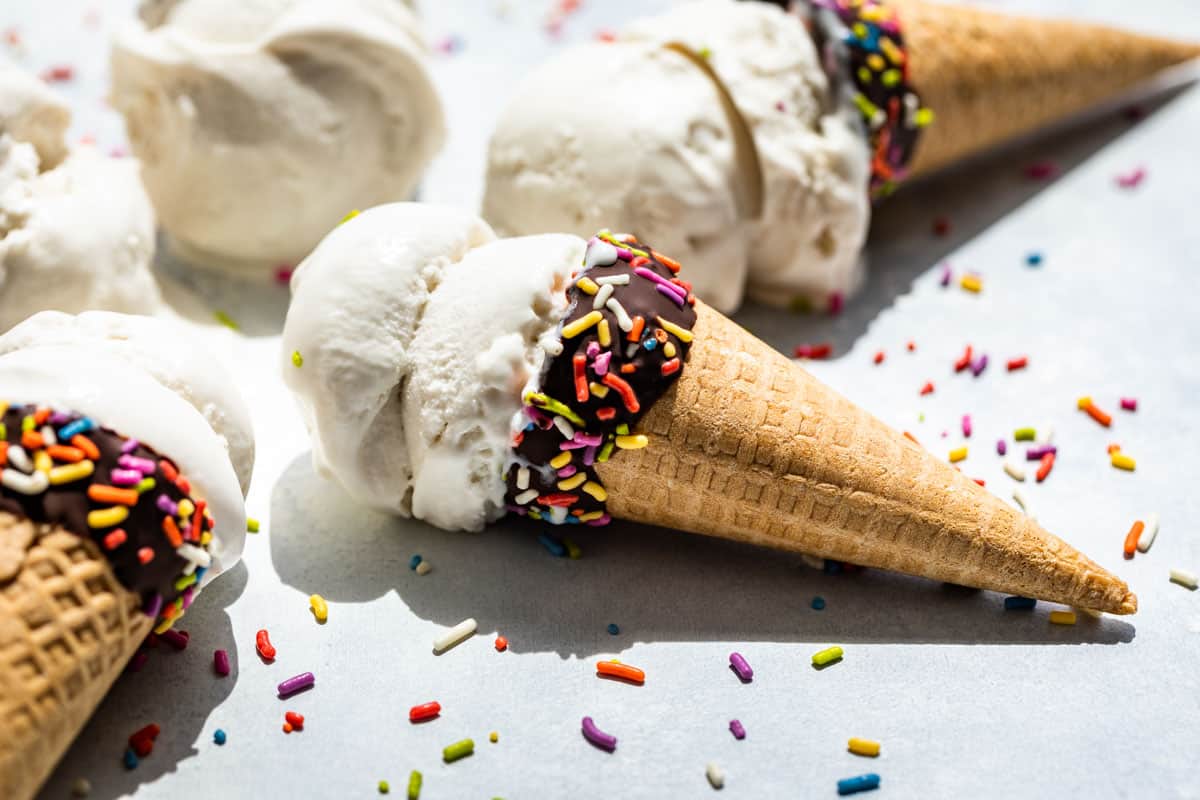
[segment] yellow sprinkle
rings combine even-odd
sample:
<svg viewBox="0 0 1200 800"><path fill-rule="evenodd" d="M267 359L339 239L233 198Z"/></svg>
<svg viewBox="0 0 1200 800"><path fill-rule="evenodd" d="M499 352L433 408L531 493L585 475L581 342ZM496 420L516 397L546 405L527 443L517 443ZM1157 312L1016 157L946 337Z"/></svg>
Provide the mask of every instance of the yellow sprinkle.
<svg viewBox="0 0 1200 800"><path fill-rule="evenodd" d="M960 286L964 289L976 293L980 292L983 286L982 281L978 276L967 274L960 279Z"/></svg>
<svg viewBox="0 0 1200 800"><path fill-rule="evenodd" d="M1074 611L1052 611L1049 616L1049 623L1061 625L1075 625L1078 617Z"/></svg>
<svg viewBox="0 0 1200 800"><path fill-rule="evenodd" d="M578 473L560 481L557 484L558 489L562 491L570 491L582 485L587 479L587 473L583 472Z"/></svg>
<svg viewBox="0 0 1200 800"><path fill-rule="evenodd" d="M591 311L586 315L563 327L561 334L563 339L567 339L574 338L599 322L603 317L599 311Z"/></svg>
<svg viewBox="0 0 1200 800"><path fill-rule="evenodd" d="M658 315L657 320L660 326L669 333L673 334L683 342L688 343L692 342L693 338L693 334L689 331L678 326Z"/></svg>
<svg viewBox="0 0 1200 800"><path fill-rule="evenodd" d="M589 295L595 295L599 289L598 285L588 277L584 276L579 279L576 283L576 286Z"/></svg>
<svg viewBox="0 0 1200 800"><path fill-rule="evenodd" d="M870 118L879 112L879 108L874 104L864 95L860 93L856 93L853 99L854 103L865 117Z"/></svg>
<svg viewBox="0 0 1200 800"><path fill-rule="evenodd" d="M675 357L677 351L674 343L668 341L663 347L663 352L667 359Z"/></svg>
<svg viewBox="0 0 1200 800"><path fill-rule="evenodd" d="M206 546L210 544L212 540L212 536L211 532L205 531L201 536L200 542L202 546Z"/></svg>
<svg viewBox="0 0 1200 800"><path fill-rule="evenodd" d="M303 357L298 350L293 352L291 359L294 366L298 368L302 367L303 363Z"/></svg>
<svg viewBox="0 0 1200 800"><path fill-rule="evenodd" d="M53 485L59 485L72 482L86 478L92 475L94 471L94 463L90 460L84 460L79 462L52 468L48 473L49 482Z"/></svg>
<svg viewBox="0 0 1200 800"><path fill-rule="evenodd" d="M570 539L566 537L563 537L563 545L567 548L568 558L577 560L581 557L582 552L578 545Z"/></svg>
<svg viewBox="0 0 1200 800"><path fill-rule="evenodd" d="M563 468L571 461L572 455L571 451L564 451L550 460L550 466L557 470Z"/></svg>
<svg viewBox="0 0 1200 800"><path fill-rule="evenodd" d="M0 417L3 417L7 412L9 408L9 403L5 401L0 401Z"/></svg>
<svg viewBox="0 0 1200 800"><path fill-rule="evenodd" d="M852 30L858 39L866 39L869 31L866 26L861 22L857 22L852 26Z"/></svg>
<svg viewBox="0 0 1200 800"><path fill-rule="evenodd" d="M925 127L931 124L934 120L935 116L931 108L922 108L917 111L914 117L915 124L919 127Z"/></svg>
<svg viewBox="0 0 1200 800"><path fill-rule="evenodd" d="M218 323L232 330L237 331L239 330L239 326L236 321L231 318L226 312L222 311L214 311L214 317Z"/></svg>
<svg viewBox="0 0 1200 800"><path fill-rule="evenodd" d="M860 83L865 84L870 84L873 79L873 73L865 66L861 66L857 71L857 75Z"/></svg>
<svg viewBox="0 0 1200 800"><path fill-rule="evenodd" d="M901 73L896 69L889 69L882 73L882 82L884 86L889 87L895 86L899 84L901 80Z"/></svg>
<svg viewBox="0 0 1200 800"><path fill-rule="evenodd" d="M963 460L968 456L968 446L963 446L958 448L951 450L949 454L949 459L952 464Z"/></svg>
<svg viewBox="0 0 1200 800"><path fill-rule="evenodd" d="M607 492L601 484L592 481L588 481L582 487L584 491L598 501L604 503L607 499Z"/></svg>
<svg viewBox="0 0 1200 800"><path fill-rule="evenodd" d="M260 529L260 523L258 519L250 517L252 518L247 518L247 531L250 533L258 533Z"/></svg>
<svg viewBox="0 0 1200 800"><path fill-rule="evenodd" d="M1092 406L1093 402L1091 396L1080 397L1077 401L1077 408L1080 410L1085 410Z"/></svg>
<svg viewBox="0 0 1200 800"><path fill-rule="evenodd" d="M160 634L164 633L172 627L176 621L179 615L170 619L163 619L153 630L155 634Z"/></svg>
<svg viewBox="0 0 1200 800"><path fill-rule="evenodd" d="M185 498L178 503L178 515L185 519L190 518L195 509L194 504L189 499Z"/></svg>
<svg viewBox="0 0 1200 800"><path fill-rule="evenodd" d="M872 53L867 56L866 61L869 68L877 72L883 70L885 66L883 57L876 53Z"/></svg>
<svg viewBox="0 0 1200 800"><path fill-rule="evenodd" d="M875 757L879 755L881 747L880 743L873 741L857 738L850 738L848 742L848 748L851 753L864 756Z"/></svg>
<svg viewBox="0 0 1200 800"><path fill-rule="evenodd" d="M339 225L343 224L356 217L361 213L358 209L352 209L340 220Z"/></svg>
<svg viewBox="0 0 1200 800"><path fill-rule="evenodd" d="M122 523L128 518L129 512L127 508L123 506L116 506L105 509L90 511L87 518L89 526L93 528L108 528Z"/></svg>
<svg viewBox="0 0 1200 800"><path fill-rule="evenodd" d="M889 37L880 37L879 42L879 47L891 62L893 64L898 66L904 63L904 54Z"/></svg>
<svg viewBox="0 0 1200 800"><path fill-rule="evenodd" d="M1128 471L1134 471L1136 467L1136 463L1135 459L1123 453L1118 450L1114 450L1110 457L1112 466L1116 468Z"/></svg>
<svg viewBox="0 0 1200 800"><path fill-rule="evenodd" d="M51 458L45 450L39 450L34 455L34 464L35 470L48 474L53 468L53 462Z"/></svg>
<svg viewBox="0 0 1200 800"><path fill-rule="evenodd" d="M599 399L604 399L607 395L609 391L609 387L593 382L589 382L589 388L592 395Z"/></svg>
<svg viewBox="0 0 1200 800"><path fill-rule="evenodd" d="M316 619L320 622L325 622L328 617L328 606L326 601L320 594L312 594L310 597L310 607Z"/></svg>
<svg viewBox="0 0 1200 800"><path fill-rule="evenodd" d="M611 335L608 321L606 319L602 319L598 324L597 328L599 345L606 348L610 346L611 342Z"/></svg>
<svg viewBox="0 0 1200 800"><path fill-rule="evenodd" d="M489 733L489 740L492 744L498 742L498 734L495 730Z"/></svg>
<svg viewBox="0 0 1200 800"><path fill-rule="evenodd" d="M578 517L581 523L585 523L602 517L604 512L600 511L594 511L583 514Z"/></svg>
<svg viewBox="0 0 1200 800"><path fill-rule="evenodd" d="M816 666L824 666L841 659L844 655L842 647L834 646L815 653L812 657L812 663Z"/></svg>
<svg viewBox="0 0 1200 800"><path fill-rule="evenodd" d="M623 449L640 449L645 448L648 444L648 438L644 435L639 434L637 435L619 435L615 437L615 443L618 448Z"/></svg>

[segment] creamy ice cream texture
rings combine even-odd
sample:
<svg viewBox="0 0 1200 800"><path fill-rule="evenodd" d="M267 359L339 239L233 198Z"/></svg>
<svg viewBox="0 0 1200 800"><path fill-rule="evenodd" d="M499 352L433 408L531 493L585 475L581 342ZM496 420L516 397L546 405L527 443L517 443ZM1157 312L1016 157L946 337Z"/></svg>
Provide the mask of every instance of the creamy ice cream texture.
<svg viewBox="0 0 1200 800"><path fill-rule="evenodd" d="M353 497L379 510L420 518L442 528L476 530L505 512L503 470L509 458L513 420L521 408L523 391L537 380L548 348L553 348L566 306L565 285L582 260L587 243L575 236L556 234L497 240L489 227L471 214L437 206L397 203L371 209L336 228L299 267L292 280L293 298L283 333L282 369L285 381L298 398L313 437L313 460L319 472L341 484Z"/></svg>
<svg viewBox="0 0 1200 800"><path fill-rule="evenodd" d="M584 236L607 226L636 233L685 263L697 293L723 312L741 304L744 291L761 302L788 306L802 297L821 307L834 294L852 292L862 280L861 250L869 223L869 152L855 121L834 103L814 45L802 22L769 5L728 0L698 0L634 23L612 43L595 43L569 48L527 76L501 117L490 145L483 214L504 236L566 230ZM704 56L734 100L742 120L751 129L762 169L764 209L758 219L739 214L735 197L748 165L734 145L735 131L712 80L685 56L664 46L675 41Z"/></svg>
<svg viewBox="0 0 1200 800"><path fill-rule="evenodd" d="M37 80L14 68L0 67L0 332L42 308L74 312L90 308L147 313L160 307L159 289L150 272L154 251L154 216L138 174L139 166L133 159L111 159L86 146L68 152L64 136L71 117L64 103Z"/></svg>
<svg viewBox="0 0 1200 800"><path fill-rule="evenodd" d="M141 17L116 37L113 53L113 104L125 116L134 152L144 161L144 180L162 225L185 260L265 276L281 264L296 265L349 210L407 197L444 139L443 111L425 65L426 51L414 11L396 0L178 0L143 3Z"/></svg>
<svg viewBox="0 0 1200 800"><path fill-rule="evenodd" d="M139 439L174 460L207 502L217 522L212 548L213 566L203 579L205 583L238 562L246 531L243 492L238 474L249 476L254 454L229 443L254 441L249 418L240 396L231 388L216 390L216 382L223 374L220 365L186 343L170 323L110 315L85 315L77 320L61 315L38 316L0 339L0 397L76 411L121 434ZM169 347L181 348L176 356L169 353ZM220 419L216 427L208 419Z"/></svg>

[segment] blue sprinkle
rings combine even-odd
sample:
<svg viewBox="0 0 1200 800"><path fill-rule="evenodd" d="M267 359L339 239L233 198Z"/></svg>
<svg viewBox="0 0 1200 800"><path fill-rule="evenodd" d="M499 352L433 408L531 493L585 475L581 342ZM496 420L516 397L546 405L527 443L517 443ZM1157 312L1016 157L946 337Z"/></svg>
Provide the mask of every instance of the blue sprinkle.
<svg viewBox="0 0 1200 800"><path fill-rule="evenodd" d="M837 790L839 795L847 795L879 788L881 778L878 774L870 773L854 777L841 780L837 782Z"/></svg>
<svg viewBox="0 0 1200 800"><path fill-rule="evenodd" d="M829 559L826 559L824 565L824 574L831 575L836 575L842 573L842 566L841 562Z"/></svg>
<svg viewBox="0 0 1200 800"><path fill-rule="evenodd" d="M74 436L94 429L95 425L94 421L87 417L85 417L68 424L59 430L58 437L61 440L66 441L70 439Z"/></svg>
<svg viewBox="0 0 1200 800"><path fill-rule="evenodd" d="M648 351L652 351L657 347L657 340L653 337L647 337L643 342L643 347Z"/></svg>
<svg viewBox="0 0 1200 800"><path fill-rule="evenodd" d="M1031 267L1036 267L1041 265L1043 260L1042 254L1038 252L1030 252L1026 257L1026 264Z"/></svg>
<svg viewBox="0 0 1200 800"><path fill-rule="evenodd" d="M619 626L615 623L610 623L607 627L607 631L610 635L617 636L620 632Z"/></svg>
<svg viewBox="0 0 1200 800"><path fill-rule="evenodd" d="M131 770L135 769L138 765L138 759L134 751L130 748L124 752L123 762L126 769Z"/></svg>
<svg viewBox="0 0 1200 800"><path fill-rule="evenodd" d="M573 515L568 515L565 519L566 524L580 524L579 518Z"/></svg>
<svg viewBox="0 0 1200 800"><path fill-rule="evenodd" d="M1036 604L1036 599L1017 596L1010 596L1005 598L1003 607L1007 610L1026 610L1033 609Z"/></svg>
<svg viewBox="0 0 1200 800"><path fill-rule="evenodd" d="M539 534L538 540L550 553L558 557L563 557L567 554L564 545L556 539L546 534Z"/></svg>
<svg viewBox="0 0 1200 800"><path fill-rule="evenodd" d="M220 745L224 745L227 739L227 735L223 729L217 729L214 733L214 740L215 744Z"/></svg>
<svg viewBox="0 0 1200 800"><path fill-rule="evenodd" d="M814 596L811 602L811 608L819 611L824 609L826 604L825 599L820 596Z"/></svg>
<svg viewBox="0 0 1200 800"><path fill-rule="evenodd" d="M196 578L196 582L199 583L209 569L208 567L198 567L195 571Z"/></svg>
<svg viewBox="0 0 1200 800"><path fill-rule="evenodd" d="M419 554L414 554L410 559L409 566L411 570L415 570L422 561L422 556Z"/></svg>

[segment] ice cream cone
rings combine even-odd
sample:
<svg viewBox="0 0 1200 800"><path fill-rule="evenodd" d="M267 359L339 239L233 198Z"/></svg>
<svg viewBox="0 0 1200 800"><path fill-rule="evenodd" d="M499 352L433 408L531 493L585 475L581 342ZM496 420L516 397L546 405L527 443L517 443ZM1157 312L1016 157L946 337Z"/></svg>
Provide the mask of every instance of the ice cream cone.
<svg viewBox="0 0 1200 800"><path fill-rule="evenodd" d="M107 559L92 542L59 527L41 527L8 513L0 512L0 730L0 796L16 800L33 797L149 632L154 620L139 611L140 599L119 583Z"/></svg>
<svg viewBox="0 0 1200 800"><path fill-rule="evenodd" d="M832 390L721 314L698 302L693 346L679 379L647 412L633 431L648 435L648 447L623 452L595 468L608 493L608 511L615 517L921 576L928 578L1120 614L1136 612L1136 599L1126 584L1016 510Z"/></svg>
<svg viewBox="0 0 1200 800"><path fill-rule="evenodd" d="M922 0L889 0L897 8L908 52L910 81L924 106L934 110L934 122L920 134L911 168L911 175L929 172L1019 136L1053 124L1120 97L1167 68L1200 56L1200 45L1153 37L1071 20L1038 19L1005 15L968 7L929 3Z"/></svg>

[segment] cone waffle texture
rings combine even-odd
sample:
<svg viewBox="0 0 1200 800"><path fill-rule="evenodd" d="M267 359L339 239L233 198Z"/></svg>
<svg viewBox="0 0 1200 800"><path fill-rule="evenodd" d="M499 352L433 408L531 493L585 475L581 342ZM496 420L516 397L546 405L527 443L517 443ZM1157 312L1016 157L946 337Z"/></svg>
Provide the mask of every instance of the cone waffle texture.
<svg viewBox="0 0 1200 800"><path fill-rule="evenodd" d="M1200 46L1072 21L1013 17L972 8L927 3L920 0L892 0L898 11L910 59L910 78L924 105L934 110L934 123L923 131L912 164L912 174L930 171L1118 97L1164 69L1200 55Z"/></svg>
<svg viewBox="0 0 1200 800"><path fill-rule="evenodd" d="M22 800L33 797L149 632L154 622L139 611L138 598L119 583L106 559L90 541L58 528L40 529L28 521L0 511L0 798Z"/></svg>
<svg viewBox="0 0 1200 800"><path fill-rule="evenodd" d="M596 468L608 491L608 511L616 517L927 577L932 579L1116 613L1134 613L1137 599L1123 582L961 474L813 378L807 372L717 312L698 302L695 340L680 379L643 417L637 428L651 438L648 448L620 452Z"/></svg>

